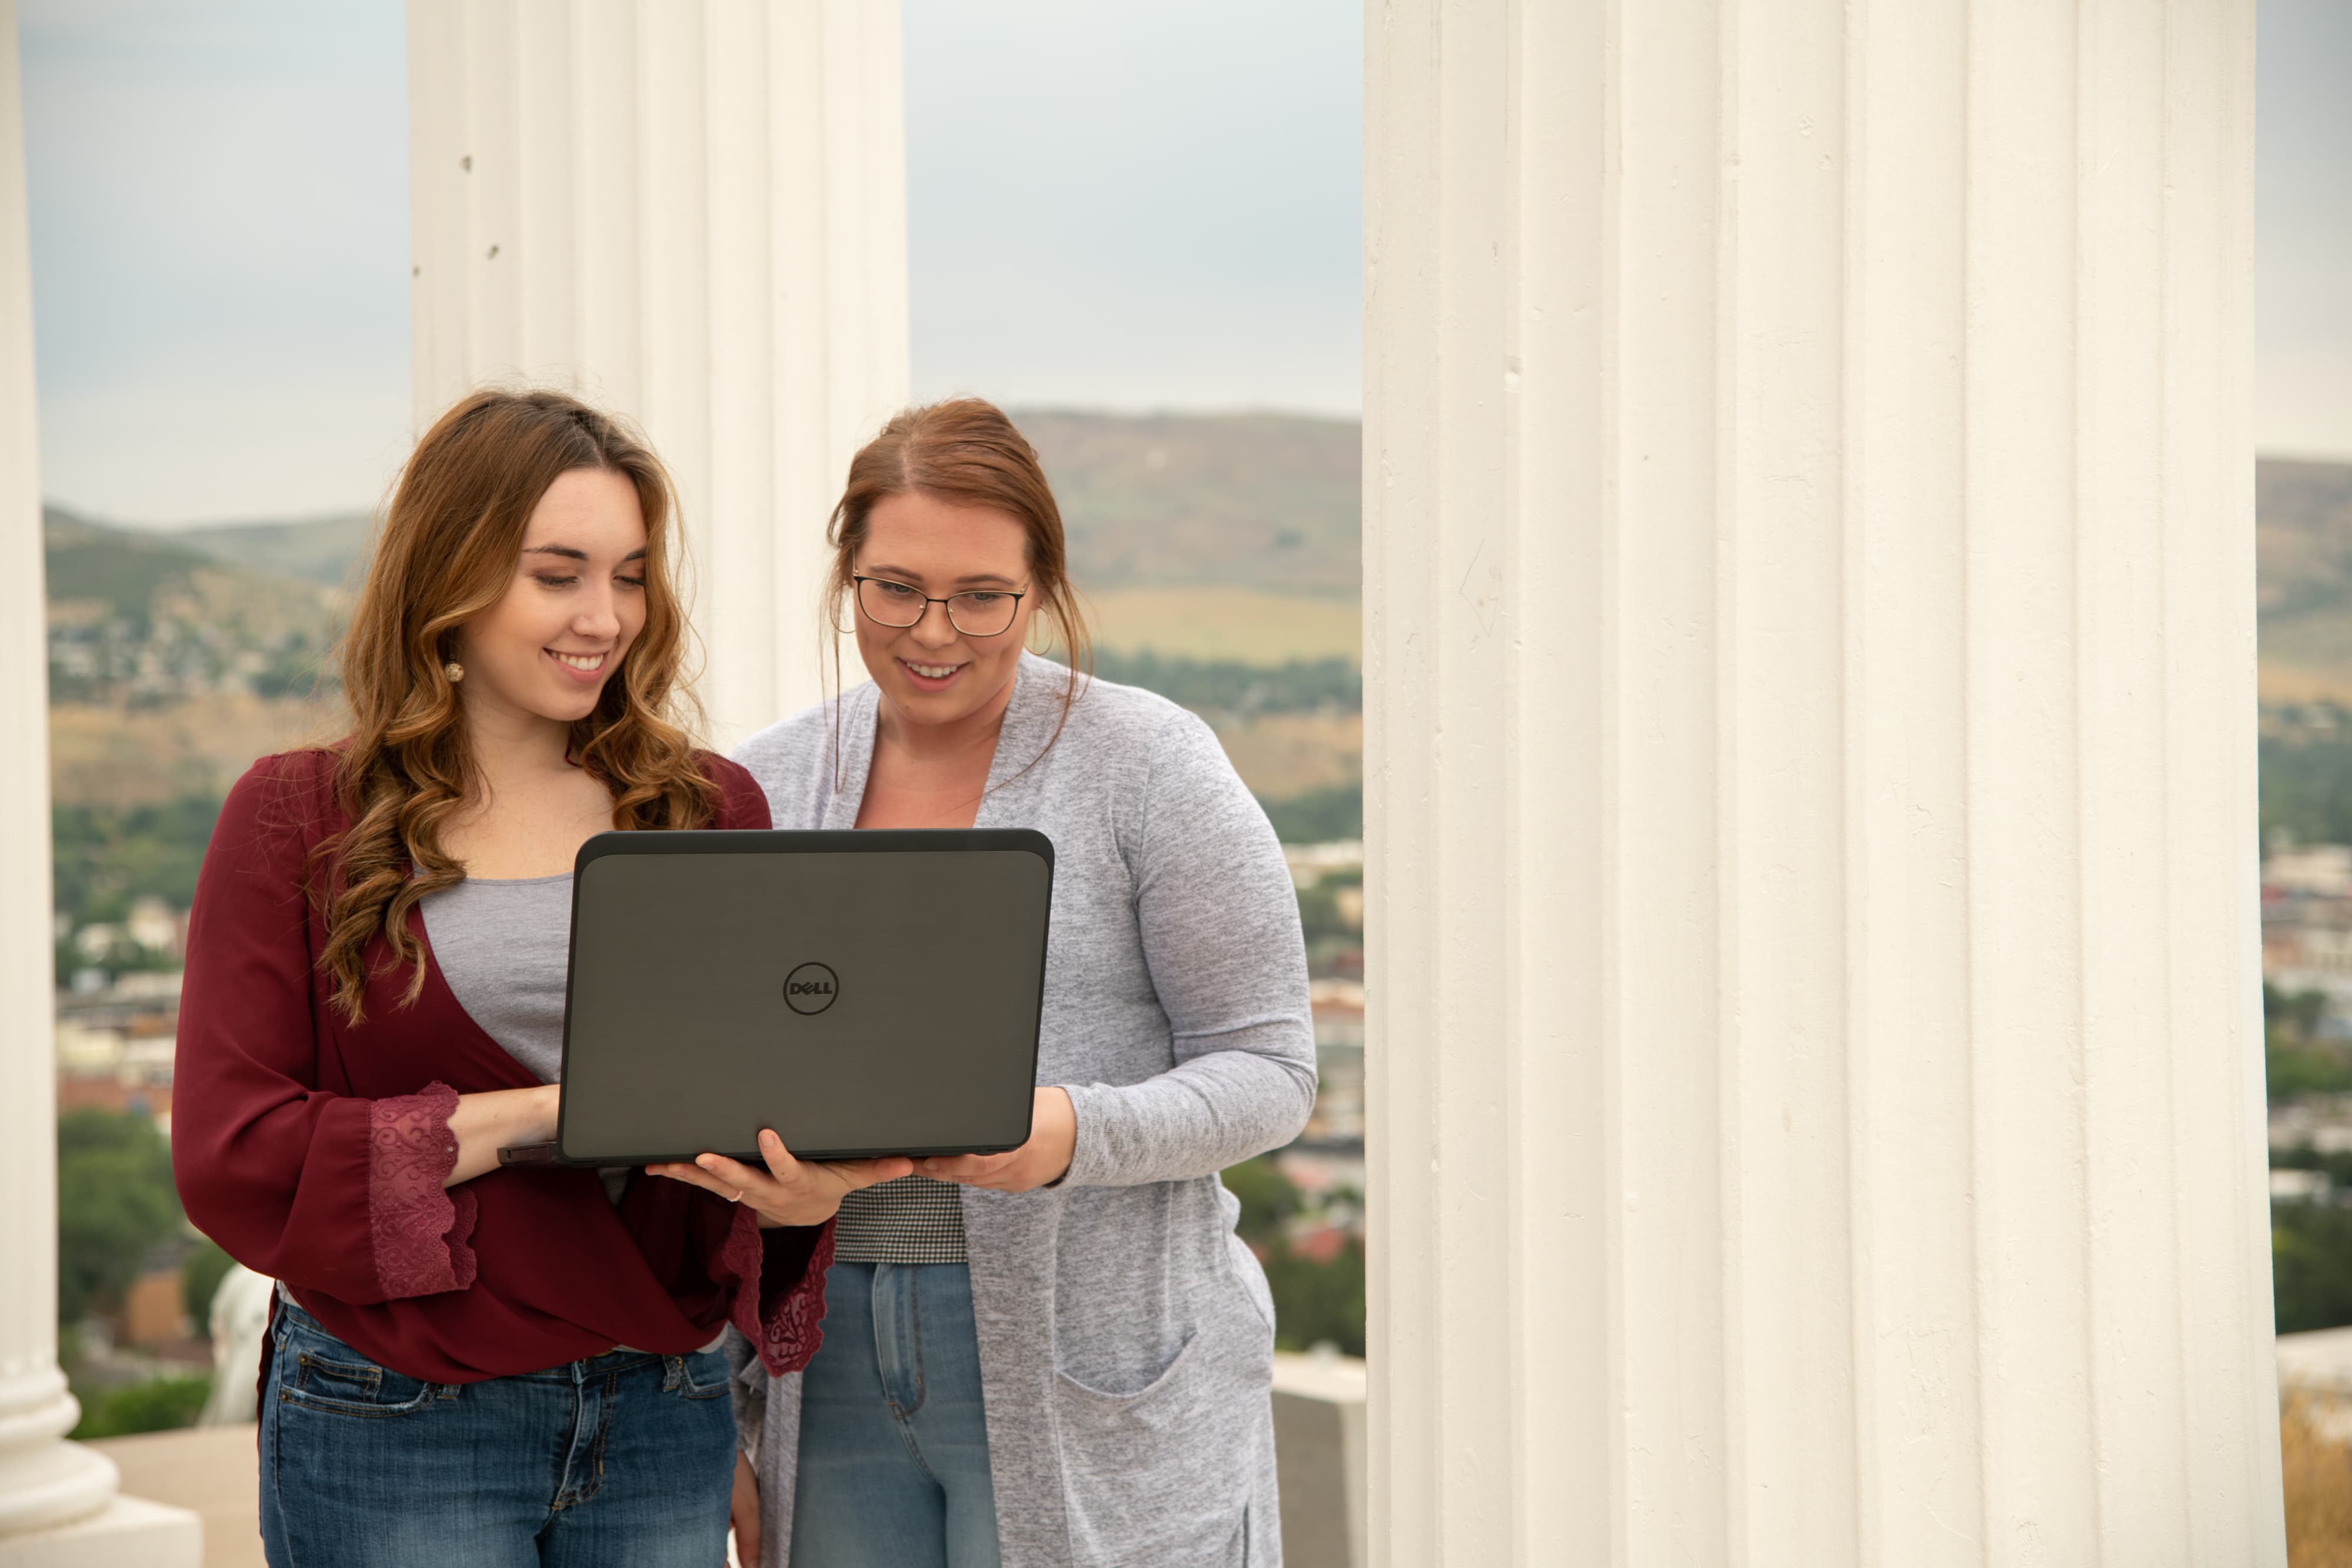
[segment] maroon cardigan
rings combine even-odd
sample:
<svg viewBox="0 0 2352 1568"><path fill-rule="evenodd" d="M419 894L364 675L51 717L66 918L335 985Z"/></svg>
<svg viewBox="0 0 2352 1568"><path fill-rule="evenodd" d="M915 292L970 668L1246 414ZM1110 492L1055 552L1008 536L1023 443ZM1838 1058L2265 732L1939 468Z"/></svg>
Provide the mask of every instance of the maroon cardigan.
<svg viewBox="0 0 2352 1568"><path fill-rule="evenodd" d="M678 1182L639 1175L616 1209L593 1169L499 1168L445 1191L457 1150L446 1125L458 1093L531 1086L539 1081L470 1019L431 960L416 1003L401 1003L411 975L380 935L370 947L364 1023L353 1028L330 1004L323 913L305 892L310 851L347 824L332 798L332 753L310 749L262 759L232 789L208 847L192 911L176 1058L172 1155L188 1217L241 1263L280 1281L330 1332L384 1365L420 1380L457 1384L547 1368L623 1345L671 1355L698 1349L731 1320L775 1374L803 1367L818 1346L833 1226L760 1229L751 1210ZM705 754L700 766L722 794L713 827L767 828L763 793L741 767ZM410 931L425 942L422 913L411 912Z"/></svg>

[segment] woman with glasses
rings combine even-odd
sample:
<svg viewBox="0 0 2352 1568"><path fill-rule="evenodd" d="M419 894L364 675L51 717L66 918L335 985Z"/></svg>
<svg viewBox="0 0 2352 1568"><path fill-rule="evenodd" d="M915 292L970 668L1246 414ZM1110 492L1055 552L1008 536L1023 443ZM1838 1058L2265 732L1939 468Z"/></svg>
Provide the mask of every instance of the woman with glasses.
<svg viewBox="0 0 2352 1568"><path fill-rule="evenodd" d="M994 406L968 399L903 412L855 459L830 528L835 603L848 612L870 681L753 737L737 754L765 791L779 828L1034 828L1054 840L1056 860L1033 1137L1011 1154L919 1160L914 1175L851 1195L842 1205L822 1344L805 1372L768 1379L740 1353L744 1431L735 1521L771 1568L923 1568L1149 1563L1160 1568L1279 1563L1270 1387L1273 1309L1261 1268L1233 1230L1238 1208L1216 1173L1293 1138L1306 1122L1317 1085L1306 969L1295 896L1275 834L1204 723L1159 696L1080 676L1086 649L1056 505L1033 448ZM991 917L987 909L914 907L906 911L908 970ZM756 1192L762 1174L724 1164L684 1177ZM1042 610L1071 667L1024 652Z"/></svg>

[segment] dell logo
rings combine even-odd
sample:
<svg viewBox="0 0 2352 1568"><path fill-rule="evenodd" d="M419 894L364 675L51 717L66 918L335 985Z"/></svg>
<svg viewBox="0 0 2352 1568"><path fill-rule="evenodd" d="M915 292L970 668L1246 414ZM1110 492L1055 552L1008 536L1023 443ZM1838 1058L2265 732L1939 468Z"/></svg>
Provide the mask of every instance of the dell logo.
<svg viewBox="0 0 2352 1568"><path fill-rule="evenodd" d="M784 1001L796 1012L806 1015L821 1013L832 1006L837 996L837 977L826 965L812 962L797 967L786 978L783 988Z"/></svg>

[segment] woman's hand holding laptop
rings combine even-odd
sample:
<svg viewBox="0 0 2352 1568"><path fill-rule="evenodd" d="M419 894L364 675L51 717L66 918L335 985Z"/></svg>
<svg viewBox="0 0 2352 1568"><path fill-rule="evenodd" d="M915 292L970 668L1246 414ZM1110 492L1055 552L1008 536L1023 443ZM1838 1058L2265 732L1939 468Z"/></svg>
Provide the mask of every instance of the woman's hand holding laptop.
<svg viewBox="0 0 2352 1568"><path fill-rule="evenodd" d="M928 1157L915 1166L924 1176L1008 1193L1023 1193L1056 1184L1067 1174L1075 1153L1076 1126L1074 1107L1066 1090L1055 1085L1035 1089L1031 1136L1021 1147L1000 1154Z"/></svg>
<svg viewBox="0 0 2352 1568"><path fill-rule="evenodd" d="M705 1153L694 1162L648 1165L646 1172L697 1186L755 1209L761 1228L818 1226L834 1218L847 1193L911 1174L914 1163L902 1155L832 1163L796 1161L772 1129L761 1129L758 1142L768 1170L764 1173L723 1155Z"/></svg>

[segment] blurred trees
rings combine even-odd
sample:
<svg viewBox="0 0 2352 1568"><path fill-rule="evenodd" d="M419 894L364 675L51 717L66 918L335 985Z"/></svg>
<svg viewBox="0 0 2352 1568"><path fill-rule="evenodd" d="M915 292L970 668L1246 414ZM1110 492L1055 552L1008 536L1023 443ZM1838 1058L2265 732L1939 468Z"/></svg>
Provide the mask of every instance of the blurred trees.
<svg viewBox="0 0 2352 1568"><path fill-rule="evenodd" d="M2263 990L2265 1027L2265 1059L2268 1098L2274 1105L2313 1094L2352 1092L2352 1051L2344 1041L2322 1039L2317 1030L2329 1000L2322 991L2284 992L2265 982Z"/></svg>
<svg viewBox="0 0 2352 1568"><path fill-rule="evenodd" d="M1365 1251L1362 1241L1350 1236L1329 1261L1319 1261L1299 1255L1282 1245L1271 1250L1265 1262L1276 1309L1276 1345L1284 1351L1303 1351L1327 1341L1345 1354L1360 1357L1365 1354L1367 1299Z"/></svg>
<svg viewBox="0 0 2352 1568"><path fill-rule="evenodd" d="M2259 746L2260 823L2266 841L2279 834L2300 843L2352 843L2352 741L2341 731L2302 728L2287 735L2264 735Z"/></svg>
<svg viewBox="0 0 2352 1568"><path fill-rule="evenodd" d="M182 1291L184 1309L198 1334L206 1333L212 1301L222 1281L234 1264L233 1260L210 1238L200 1238L196 1249L182 1267Z"/></svg>
<svg viewBox="0 0 2352 1568"><path fill-rule="evenodd" d="M68 1436L76 1441L183 1428L193 1426L206 1402L213 1380L209 1373L166 1375L134 1384L84 1393L82 1418Z"/></svg>
<svg viewBox="0 0 2352 1568"><path fill-rule="evenodd" d="M1362 674L1354 659L1295 660L1272 665L1164 656L1147 650L1128 654L1098 648L1092 661L1093 673L1109 682L1145 688L1195 711L1234 715L1330 710L1353 713L1362 707Z"/></svg>
<svg viewBox="0 0 2352 1568"><path fill-rule="evenodd" d="M1242 1209L1235 1228L1243 1239L1256 1247L1276 1238L1282 1225L1300 1209L1300 1197L1295 1186L1280 1172L1270 1156L1258 1156L1225 1170L1220 1178L1239 1202Z"/></svg>
<svg viewBox="0 0 2352 1568"><path fill-rule="evenodd" d="M1255 1158L1222 1172L1223 1182L1242 1204L1236 1231L1262 1260L1275 1304L1276 1348L1297 1353L1327 1341L1347 1354L1361 1357L1365 1353L1366 1281L1364 1245L1350 1234L1328 1261L1297 1251L1290 1239L1289 1223L1307 1209L1305 1197L1282 1173L1270 1155Z"/></svg>
<svg viewBox="0 0 2352 1568"><path fill-rule="evenodd" d="M69 1112L58 1124L58 1312L61 1322L74 1323L88 1314L115 1309L152 1249L175 1233L183 1218L172 1173L168 1143L148 1120L97 1110Z"/></svg>
<svg viewBox="0 0 2352 1568"><path fill-rule="evenodd" d="M121 920L135 897L154 894L180 910L190 905L202 860L222 802L212 795L187 795L162 805L131 807L60 803L51 809L56 909L78 925Z"/></svg>
<svg viewBox="0 0 2352 1568"><path fill-rule="evenodd" d="M1363 837L1362 787L1358 781L1311 790L1282 800L1260 800L1279 839L1286 843L1321 843Z"/></svg>
<svg viewBox="0 0 2352 1568"><path fill-rule="evenodd" d="M2283 1333L2337 1326L2352 1322L2352 1210L2326 1203L2280 1203L2272 1205L2274 1315L2276 1331Z"/></svg>

